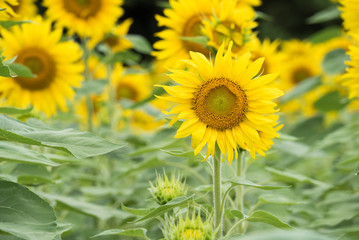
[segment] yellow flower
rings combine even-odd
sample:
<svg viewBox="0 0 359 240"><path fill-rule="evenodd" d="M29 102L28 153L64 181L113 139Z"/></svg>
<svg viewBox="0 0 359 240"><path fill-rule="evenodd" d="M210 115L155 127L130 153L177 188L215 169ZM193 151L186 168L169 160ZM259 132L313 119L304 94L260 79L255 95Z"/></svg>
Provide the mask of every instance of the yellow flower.
<svg viewBox="0 0 359 240"><path fill-rule="evenodd" d="M258 149L265 150L269 149L262 142L261 133L277 136L275 125L275 120L271 115L277 112L274 108L276 105L272 100L282 95L282 91L269 85L279 74L270 74L258 76L265 58L256 59L253 63L249 63L250 54L246 53L236 60L232 59L231 44L223 57L224 44L218 49L214 65L201 53L190 52L192 60L186 61L197 71L189 72L175 69L170 76L173 80L182 85L174 86L162 86L171 96L162 98L179 104L168 113L177 115L170 124L182 119L184 120L175 137L180 138L192 135L192 146L196 155L207 143L207 157L214 154L216 142L223 155L223 161L226 154L230 164L234 158L233 150L237 156L237 147L250 151L251 157L255 158L255 153L265 154Z"/></svg>
<svg viewBox="0 0 359 240"><path fill-rule="evenodd" d="M103 40L103 42L111 48L113 52L117 52L124 51L133 47L132 43L128 40L125 36L128 32L131 25L133 21L132 19L126 19L124 22L116 26L112 31L112 32L107 35Z"/></svg>
<svg viewBox="0 0 359 240"><path fill-rule="evenodd" d="M152 91L151 81L149 76L147 73L125 74L125 70L121 64L116 64L113 72L111 78L111 86L115 91L115 96L116 100L127 99L136 102L143 100L148 97L149 97Z"/></svg>
<svg viewBox="0 0 359 240"><path fill-rule="evenodd" d="M71 34L76 33L81 37L92 37L92 43L96 43L103 38L105 34L111 30L119 17L123 14L123 10L120 6L123 2L123 0L44 0L44 6L48 8L47 15L51 20L57 21L59 25L68 28Z"/></svg>
<svg viewBox="0 0 359 240"><path fill-rule="evenodd" d="M353 45L349 47L349 49L350 61L345 63L348 65L347 71L343 76L343 80L342 84L349 89L349 98L359 97L359 83L358 85L359 79L359 45L358 47L359 41L359 34L356 34L352 36L354 40L357 44L358 45Z"/></svg>
<svg viewBox="0 0 359 240"><path fill-rule="evenodd" d="M200 52L208 56L210 51L201 44L196 43L183 39L183 37L193 37L202 36L202 21L208 18L214 14L218 15L221 8L221 4L219 0L170 0L171 9L164 9L164 16L155 15L160 27L166 27L168 28L156 34L159 38L163 39L154 44L154 48L158 50L152 54L158 59L156 60L166 61L165 65L172 67L179 67L184 65L178 60L189 59L188 51L193 51Z"/></svg>
<svg viewBox="0 0 359 240"><path fill-rule="evenodd" d="M130 110L128 109L123 112L123 114L126 119L125 119L133 133L137 134L150 133L157 129L165 124L166 120L159 120L154 116L153 116L142 110ZM120 122L120 128L125 126L123 122Z"/></svg>
<svg viewBox="0 0 359 240"><path fill-rule="evenodd" d="M202 21L204 25L203 29L203 33L209 38L208 46L218 49L220 45L224 42L227 44L231 41L233 41L233 45L232 52L241 55L249 49L245 48L245 44L251 40L254 36L252 33L252 29L258 25L254 22L255 14L254 10L249 7L236 7L236 2L229 0L223 0L223 6L219 12L219 16L212 16L207 20Z"/></svg>
<svg viewBox="0 0 359 240"><path fill-rule="evenodd" d="M359 13L358 15L359 10L359 6L357 1L355 0L339 0L339 1L342 6L338 8L342 11L341 15L344 21L343 24L345 29L349 31L349 35L358 34L359 34Z"/></svg>
<svg viewBox="0 0 359 240"><path fill-rule="evenodd" d="M8 104L17 107L25 107L29 105L33 105L35 110L44 112L48 116L55 114L57 106L64 111L67 109L66 104L66 99L71 99L74 95L73 87L79 87L83 78L81 74L84 69L84 65L80 62L82 53L78 45L72 41L60 41L62 33L62 29L58 28L51 32L51 22L43 21L38 17L38 23L26 23L21 26L14 26L11 32L7 30L2 30L2 34L3 38L1 44L4 50L3 55L10 59L16 57L16 62L26 65L36 75L34 78L18 77L10 78L0 77L0 90L4 95Z"/></svg>
<svg viewBox="0 0 359 240"><path fill-rule="evenodd" d="M34 18L37 14L38 11L36 6L35 3L36 0L17 0L19 4L14 6L12 6L12 8L17 15L22 19L30 19Z"/></svg>
<svg viewBox="0 0 359 240"><path fill-rule="evenodd" d="M6 10L0 11L0 21L4 21L14 17L18 17L18 16L14 11L12 7L12 6L16 6L19 4L17 0L0 0L0 8Z"/></svg>
<svg viewBox="0 0 359 240"><path fill-rule="evenodd" d="M247 44L249 49L251 53L251 59L254 60L263 56L266 60L263 64L262 74L266 74L272 72L277 72L281 70L282 56L278 51L279 41L270 42L270 40L266 39L262 42L257 38L255 37Z"/></svg>

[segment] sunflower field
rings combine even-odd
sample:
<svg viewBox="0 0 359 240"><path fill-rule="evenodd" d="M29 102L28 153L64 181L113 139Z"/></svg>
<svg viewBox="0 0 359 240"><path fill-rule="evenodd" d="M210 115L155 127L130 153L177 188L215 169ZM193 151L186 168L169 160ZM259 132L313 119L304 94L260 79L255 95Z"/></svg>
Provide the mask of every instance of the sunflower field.
<svg viewBox="0 0 359 240"><path fill-rule="evenodd" d="M359 0L40 0L0 0L0 240L133 240L359 240Z"/></svg>

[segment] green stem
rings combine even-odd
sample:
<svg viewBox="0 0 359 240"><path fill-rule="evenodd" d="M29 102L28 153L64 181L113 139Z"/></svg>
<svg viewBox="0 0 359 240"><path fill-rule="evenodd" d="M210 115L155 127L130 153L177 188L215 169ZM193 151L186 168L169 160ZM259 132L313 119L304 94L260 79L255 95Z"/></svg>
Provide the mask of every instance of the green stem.
<svg viewBox="0 0 359 240"><path fill-rule="evenodd" d="M237 171L236 173L237 177L243 177L244 179L246 172L247 169L246 164L246 151L241 149L239 151L237 163ZM243 185L241 185L236 188L236 195L237 209L239 209L244 215L244 194L245 190ZM244 222L242 222L240 226L241 226L241 232L245 232L244 231L246 227Z"/></svg>
<svg viewBox="0 0 359 240"><path fill-rule="evenodd" d="M108 80L108 92L109 96L108 103L108 113L110 128L111 130L115 130L116 119L114 114L116 109L115 110L116 95L115 90L112 85L111 83L112 67L109 63L106 67L107 76Z"/></svg>
<svg viewBox="0 0 359 240"><path fill-rule="evenodd" d="M84 73L85 82L86 81L91 81L91 76L88 64L89 52L88 48L87 47L87 40L85 37L83 40L82 38L83 54L83 59L85 68ZM91 95L90 93L87 97L86 101L88 117L87 118L88 126L88 130L91 131L93 130L93 122L92 120L94 107L93 104L91 97Z"/></svg>
<svg viewBox="0 0 359 240"><path fill-rule="evenodd" d="M214 206L214 224L216 231L218 228L218 235L216 236L222 237L222 218L221 199L222 199L221 194L222 196L221 189L221 152L218 147L217 145L216 148L214 156L214 167L213 182L213 186Z"/></svg>

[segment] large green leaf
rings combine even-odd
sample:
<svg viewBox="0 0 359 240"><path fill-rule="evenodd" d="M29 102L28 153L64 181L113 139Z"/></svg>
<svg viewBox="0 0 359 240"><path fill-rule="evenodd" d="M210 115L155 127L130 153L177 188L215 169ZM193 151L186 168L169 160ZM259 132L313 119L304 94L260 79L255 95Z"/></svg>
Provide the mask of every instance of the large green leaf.
<svg viewBox="0 0 359 240"><path fill-rule="evenodd" d="M114 235L127 236L131 237L135 237L148 240L150 239L146 236L147 230L143 228L136 228L134 229L113 229L107 230L96 235L92 238L103 236Z"/></svg>
<svg viewBox="0 0 359 240"><path fill-rule="evenodd" d="M287 229L291 229L292 227L286 223L282 221L275 216L268 212L261 210L257 210L248 217L247 216L246 221L259 222L261 222L269 224L278 228Z"/></svg>
<svg viewBox="0 0 359 240"><path fill-rule="evenodd" d="M38 196L26 188L16 183L0 180L0 230L26 240L51 240L59 235L59 231L55 214L53 210L49 204Z"/></svg>
<svg viewBox="0 0 359 240"><path fill-rule="evenodd" d="M78 131L73 129L56 130L48 127L44 128L30 126L27 124L13 119L4 115L0 115L0 135L10 140L33 145L45 146L67 151L72 154L77 158L85 158L104 154L123 147L126 144L117 144L111 143L91 133Z"/></svg>
<svg viewBox="0 0 359 240"><path fill-rule="evenodd" d="M345 97L341 96L339 92L335 91L334 91L326 94L320 98L314 103L314 107L323 112L333 111L337 111L344 108L350 101L349 101L347 97Z"/></svg>
<svg viewBox="0 0 359 240"><path fill-rule="evenodd" d="M345 62L349 60L350 60L349 56L347 55L345 50L343 49L337 49L327 53L327 54L324 58L323 62L322 63L323 70L328 74L339 74L344 72L346 68Z"/></svg>
<svg viewBox="0 0 359 240"><path fill-rule="evenodd" d="M59 164L54 162L50 160L45 156L35 151L30 149L11 142L1 141L0 142L0 160L3 160L11 162L18 162L30 164L36 164L50 166L58 166Z"/></svg>
<svg viewBox="0 0 359 240"><path fill-rule="evenodd" d="M25 109L16 108L12 107L0 107L0 114L14 115L21 114L26 114L31 112L32 111L32 107L29 107Z"/></svg>
<svg viewBox="0 0 359 240"><path fill-rule="evenodd" d="M310 24L314 24L321 23L340 18L340 12L337 7L338 6L331 6L327 8L320 11L316 13L312 16L307 19L307 22Z"/></svg>
<svg viewBox="0 0 359 240"><path fill-rule="evenodd" d="M112 218L124 219L130 216L129 215L129 214L123 211L118 210L110 207L100 205L87 202L83 200L76 198L61 196L58 195L41 193L41 195L50 200L59 202L61 207L62 206L66 206L65 207L77 212L90 216L103 220L106 220Z"/></svg>
<svg viewBox="0 0 359 240"><path fill-rule="evenodd" d="M127 34L129 35L126 35L126 38L133 44L133 48L137 51L141 53L148 54L149 54L152 52L152 48L150 43L147 40L147 39L140 35L131 34Z"/></svg>
<svg viewBox="0 0 359 240"><path fill-rule="evenodd" d="M287 188L291 186L285 186L267 185L262 185L254 183L251 181L241 177L237 177L235 178L230 180L229 182L230 182L232 186L242 185L252 187L258 188L264 190L272 190L276 189Z"/></svg>

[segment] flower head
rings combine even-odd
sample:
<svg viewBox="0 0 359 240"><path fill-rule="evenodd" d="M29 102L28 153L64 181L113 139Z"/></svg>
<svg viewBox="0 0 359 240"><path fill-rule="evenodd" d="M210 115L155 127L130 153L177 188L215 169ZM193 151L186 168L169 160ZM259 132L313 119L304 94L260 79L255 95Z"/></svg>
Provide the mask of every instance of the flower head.
<svg viewBox="0 0 359 240"><path fill-rule="evenodd" d="M224 53L224 43L218 50L213 65L202 53L190 52L192 60L186 61L192 67L193 71L173 70L170 77L180 85L162 87L172 96L166 97L159 97L178 104L168 113L177 115L170 123L171 124L182 118L183 122L175 137L180 138L192 135L192 146L196 155L207 143L207 157L214 154L216 143L223 155L223 161L226 154L230 164L233 160L234 152L237 156L237 148L247 149L254 159L256 152L263 154L268 149L268 145L263 142L262 135L275 137L279 135L275 131L276 121L273 115L276 111L275 104L272 100L282 95L282 91L272 86L272 81L279 75L276 73L259 76L265 58L260 58L250 63L250 53L242 54L238 59L233 59L231 50L232 44L229 45L228 50Z"/></svg>

